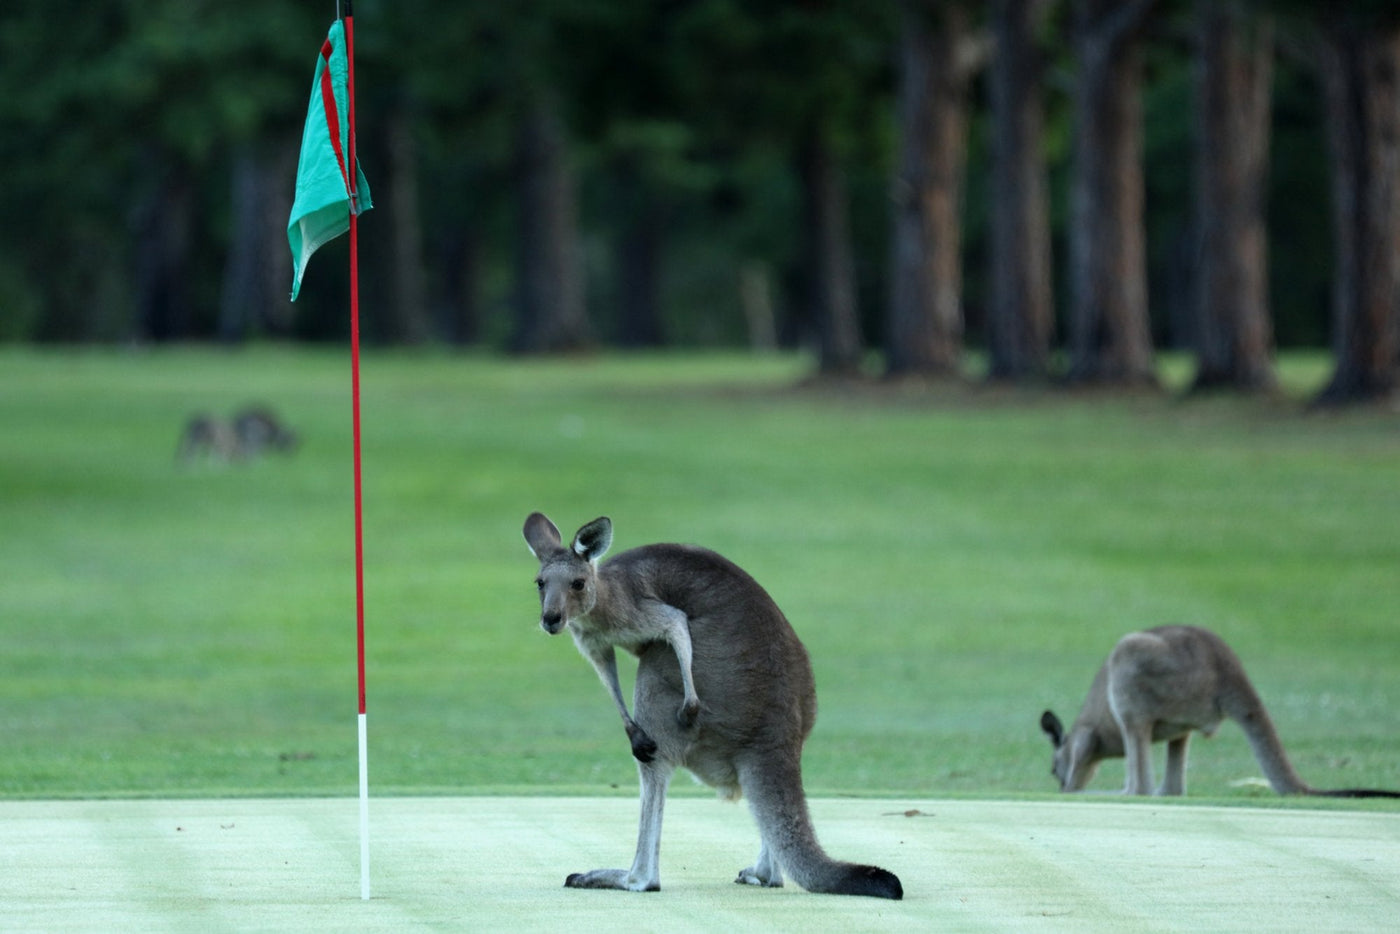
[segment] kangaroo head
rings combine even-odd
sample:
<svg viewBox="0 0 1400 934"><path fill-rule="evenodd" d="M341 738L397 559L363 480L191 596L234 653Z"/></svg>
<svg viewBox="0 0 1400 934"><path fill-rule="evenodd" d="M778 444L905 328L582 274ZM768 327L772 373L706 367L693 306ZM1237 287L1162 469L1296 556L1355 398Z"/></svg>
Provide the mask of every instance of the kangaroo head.
<svg viewBox="0 0 1400 934"><path fill-rule="evenodd" d="M1084 788L1096 772L1099 760L1094 754L1095 740L1091 730L1077 726L1067 734L1061 721L1052 711L1047 710L1041 715L1040 728L1050 737L1054 750L1052 761L1052 773L1060 784L1060 790L1066 792L1078 791Z"/></svg>
<svg viewBox="0 0 1400 934"><path fill-rule="evenodd" d="M537 512L529 516L524 525L524 536L528 546L540 563L540 570L536 581L541 603L541 626L547 633L557 634L570 622L585 616L592 611L597 601L597 559L607 551L612 541L612 528L610 518L600 517L580 528L569 547L564 546L558 529L546 516Z"/></svg>

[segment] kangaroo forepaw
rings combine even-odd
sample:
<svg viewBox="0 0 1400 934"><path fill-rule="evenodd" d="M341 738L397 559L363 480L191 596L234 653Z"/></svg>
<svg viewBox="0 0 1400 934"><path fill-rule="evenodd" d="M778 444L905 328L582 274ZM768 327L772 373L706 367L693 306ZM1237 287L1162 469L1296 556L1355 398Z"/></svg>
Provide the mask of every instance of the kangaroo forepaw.
<svg viewBox="0 0 1400 934"><path fill-rule="evenodd" d="M694 726L698 718L700 707L698 699L686 700L677 711L676 719L679 726L683 729L687 730Z"/></svg>
<svg viewBox="0 0 1400 934"><path fill-rule="evenodd" d="M658 750L657 743L641 728L634 725L627 730L631 746L632 753L639 762L647 763L652 761Z"/></svg>

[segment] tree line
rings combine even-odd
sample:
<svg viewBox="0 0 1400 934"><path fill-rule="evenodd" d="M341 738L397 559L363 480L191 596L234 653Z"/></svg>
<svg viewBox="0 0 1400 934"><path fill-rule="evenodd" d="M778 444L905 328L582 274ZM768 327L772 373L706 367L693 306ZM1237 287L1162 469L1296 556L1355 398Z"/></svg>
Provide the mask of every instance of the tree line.
<svg viewBox="0 0 1400 934"><path fill-rule="evenodd" d="M872 348L891 377L961 376L969 346L986 352L989 379L1131 386L1156 383L1155 350L1168 345L1193 351L1197 389L1271 390L1276 345L1330 345L1335 361L1324 402L1391 394L1400 368L1400 9L1391 0L800 0L528 0L507 4L452 4L441 0L361 0L355 5L359 148L378 206L360 227L365 335L379 342L477 344L531 354L589 347L718 344L810 345L824 375L865 373ZM328 246L312 261L301 301L291 306L285 229L314 53L334 11L285 0L126 0L93 6L72 0L15 0L0 16L0 339L45 341L334 340L346 334L343 244Z"/></svg>

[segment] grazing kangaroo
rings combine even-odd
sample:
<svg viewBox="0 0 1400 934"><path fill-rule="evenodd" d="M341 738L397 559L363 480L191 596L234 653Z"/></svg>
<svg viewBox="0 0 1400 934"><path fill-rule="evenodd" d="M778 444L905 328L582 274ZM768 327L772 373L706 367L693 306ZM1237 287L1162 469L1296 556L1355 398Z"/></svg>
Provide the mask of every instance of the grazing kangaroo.
<svg viewBox="0 0 1400 934"><path fill-rule="evenodd" d="M201 413L191 417L184 427L177 446L176 459L183 464L190 464L201 460L209 462L226 463L238 457L239 442L232 426L220 418Z"/></svg>
<svg viewBox="0 0 1400 934"><path fill-rule="evenodd" d="M1088 784L1102 759L1126 757L1126 795L1152 794L1151 743L1167 742L1165 774L1157 795L1184 795L1188 740L1195 729L1210 737L1225 718L1239 722L1269 783L1277 793L1342 797L1400 797L1400 792L1365 789L1320 790L1311 788L1294 772L1268 714L1237 656L1216 633L1192 626L1165 626L1127 634L1118 642L1096 674L1080 712L1068 734L1056 714L1046 709L1039 722L1055 746L1052 769L1064 792L1078 792Z"/></svg>
<svg viewBox="0 0 1400 934"><path fill-rule="evenodd" d="M272 410L264 406L251 406L240 410L230 421L202 413L191 417L181 434L176 456L179 463L188 464L201 460L213 463L232 463L252 460L269 451L288 453L294 451L299 442L297 434L284 425Z"/></svg>
<svg viewBox="0 0 1400 934"><path fill-rule="evenodd" d="M605 516L583 526L566 548L554 523L538 512L526 519L523 537L540 563L541 628L552 635L568 628L580 652L594 665L621 715L640 774L641 815L635 859L630 869L601 869L567 876L566 887L659 891L659 847L665 795L675 769L683 766L731 800L747 794L762 840L756 863L740 871L736 883L781 887L785 870L800 886L815 892L903 898L900 880L884 868L834 861L821 849L811 824L801 778L801 751L815 720L816 698L809 656L776 603L746 572L711 550L676 544L653 544L622 552L600 566L597 562L612 544L612 523ZM638 656L633 709L629 715L618 681L615 647Z"/></svg>
<svg viewBox="0 0 1400 934"><path fill-rule="evenodd" d="M295 450L299 442L296 433L286 426L271 409L265 406L250 406L239 411L233 418L233 431L238 443L238 452L241 457L252 458L266 451L289 453Z"/></svg>

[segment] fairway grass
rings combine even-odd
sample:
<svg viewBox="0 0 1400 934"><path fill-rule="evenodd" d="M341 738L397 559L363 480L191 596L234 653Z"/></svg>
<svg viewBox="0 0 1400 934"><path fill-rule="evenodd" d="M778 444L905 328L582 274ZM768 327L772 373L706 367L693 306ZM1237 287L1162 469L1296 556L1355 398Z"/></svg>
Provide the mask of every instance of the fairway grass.
<svg viewBox="0 0 1400 934"><path fill-rule="evenodd" d="M1215 628L1243 657L1303 778L1318 787L1400 785L1400 417L1391 409L1311 414L1298 402L1326 373L1319 357L1282 360L1290 400L1252 400L881 384L812 385L800 356L649 355L525 361L434 353L367 352L363 368L365 537L371 783L376 794L612 795L629 814L637 778L619 722L594 674L568 641L542 634L521 522L538 508L569 532L601 513L613 517L617 550L662 539L705 543L745 566L774 596L810 649L821 709L803 764L814 794L926 798L1018 797L1050 791L1049 745L1035 724L1046 706L1071 719L1101 659L1122 632L1169 622ZM343 351L255 348L239 351L0 351L0 798L354 795L356 709L349 371ZM274 406L304 439L295 456L236 466L175 464L176 435L191 412L225 413L254 400ZM1193 744L1188 789L1194 800L1291 807L1251 781L1260 775L1239 729ZM1110 763L1093 787L1121 785L1121 767ZM678 781L678 799L709 794Z"/></svg>
<svg viewBox="0 0 1400 934"><path fill-rule="evenodd" d="M745 809L712 800L679 799L668 807L659 894L563 889L566 873L630 862L636 807L617 798L492 798L393 798L372 805L371 900L361 901L354 799L0 802L5 852L15 870L0 876L5 931L185 931L599 931L734 932L1037 931L1254 932L1376 931L1393 929L1400 908L1400 814L1206 807L1065 799L1001 802L916 799L812 801L813 816L826 848L836 856L881 864L901 876L906 898L898 902L734 885L733 877L756 853L756 833Z"/></svg>

